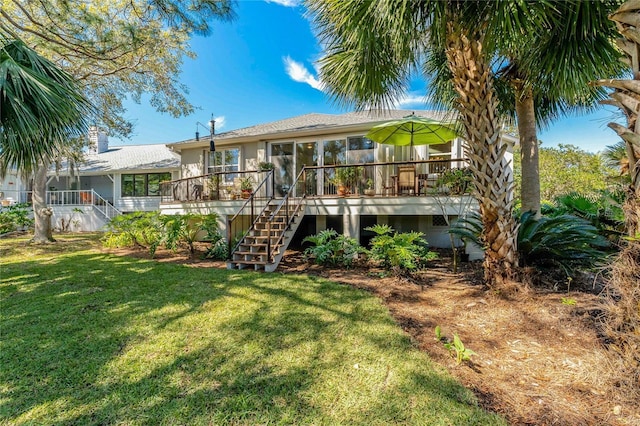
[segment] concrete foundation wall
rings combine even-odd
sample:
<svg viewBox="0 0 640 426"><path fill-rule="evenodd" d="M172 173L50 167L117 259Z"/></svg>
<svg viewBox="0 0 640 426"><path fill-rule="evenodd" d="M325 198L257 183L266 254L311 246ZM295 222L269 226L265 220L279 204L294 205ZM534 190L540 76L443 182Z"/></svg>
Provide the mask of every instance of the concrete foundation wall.
<svg viewBox="0 0 640 426"><path fill-rule="evenodd" d="M107 221L101 213L95 210L93 206L53 206L52 227L57 230L75 232L84 232L104 230Z"/></svg>

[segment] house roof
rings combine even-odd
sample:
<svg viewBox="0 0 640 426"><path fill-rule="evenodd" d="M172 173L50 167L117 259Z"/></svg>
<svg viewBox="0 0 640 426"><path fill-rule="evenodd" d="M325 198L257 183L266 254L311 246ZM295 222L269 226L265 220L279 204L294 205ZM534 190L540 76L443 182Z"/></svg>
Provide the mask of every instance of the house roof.
<svg viewBox="0 0 640 426"><path fill-rule="evenodd" d="M136 170L153 170L166 171L180 168L180 155L174 152L164 144L152 144L148 145L127 145L111 147L108 150L101 153L90 153L85 155L85 160L75 168L81 174L97 174L110 172ZM66 169L66 164L62 164L62 170Z"/></svg>
<svg viewBox="0 0 640 426"><path fill-rule="evenodd" d="M418 116L440 120L445 120L452 117L450 112L419 110L392 110L388 111L371 111L353 112L342 114L330 114L312 113L234 130L215 135L215 140L220 142L229 141L242 141L271 139L328 133L341 130L360 129L371 127L376 123L403 118L413 113ZM179 150L183 148L204 145L208 144L208 136L198 141L191 139L170 144L172 148Z"/></svg>

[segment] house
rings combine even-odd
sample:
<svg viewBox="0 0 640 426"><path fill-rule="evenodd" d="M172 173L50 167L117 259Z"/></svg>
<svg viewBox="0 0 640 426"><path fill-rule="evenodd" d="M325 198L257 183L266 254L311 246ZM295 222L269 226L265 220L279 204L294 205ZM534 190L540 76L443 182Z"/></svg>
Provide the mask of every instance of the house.
<svg viewBox="0 0 640 426"><path fill-rule="evenodd" d="M449 220L478 207L473 197L437 190L438 178L444 171L465 167L463 141L459 138L438 145L403 147L378 144L367 139L364 135L375 125L412 114L438 120L447 118L442 112L396 110L383 113L354 112L340 115L324 114L309 114L214 135L214 152L210 148L210 138L192 139L167 145L181 156L180 179L163 184L160 208L162 213L216 212L222 216L231 249L235 250L230 266L263 268L273 270L289 243L328 228L333 229L367 243L372 236L365 228L375 224L388 224L398 232L421 231L432 247L451 247L451 241L447 232ZM254 191L243 199L239 190L249 180ZM265 163L273 165L273 170L259 170ZM477 248L471 255L482 256Z"/></svg>
<svg viewBox="0 0 640 426"><path fill-rule="evenodd" d="M53 209L52 223L54 227L77 231L91 231L102 229L109 220L118 214L139 211L158 211L160 203L160 182L179 178L180 156L163 144L110 146L107 135L94 128L89 132L90 148L81 162L74 166L64 161L50 171L47 183L47 202ZM6 203L31 201L30 182L18 180L16 175L9 174L2 182L3 188L10 186L14 188L2 191L3 199Z"/></svg>

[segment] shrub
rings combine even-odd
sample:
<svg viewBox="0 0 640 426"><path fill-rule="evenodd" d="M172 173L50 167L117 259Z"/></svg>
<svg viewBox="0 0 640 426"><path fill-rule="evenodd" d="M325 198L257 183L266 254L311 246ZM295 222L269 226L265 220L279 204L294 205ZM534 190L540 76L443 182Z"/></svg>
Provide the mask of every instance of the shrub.
<svg viewBox="0 0 640 426"><path fill-rule="evenodd" d="M305 256L313 258L316 263L322 265L345 266L351 266L359 253L364 253L365 251L358 243L355 239L339 234L334 229L327 229L315 235L306 237L302 242L308 242L314 245L305 250Z"/></svg>
<svg viewBox="0 0 640 426"><path fill-rule="evenodd" d="M419 232L395 233L393 228L387 225L380 225L378 224L364 229L372 231L377 235L371 241L371 248L368 254L372 260L380 262L383 267L390 268L397 273L409 271L425 266L427 261L435 259L437 254L428 250L426 241L422 238L423 234Z"/></svg>
<svg viewBox="0 0 640 426"><path fill-rule="evenodd" d="M624 202L624 194L607 191L603 191L598 194L585 195L580 193L574 192L557 197L553 206L546 206L543 212L549 215L554 216L569 214L585 219L598 229L600 234L612 241L615 241L625 234L624 217L624 213L621 206Z"/></svg>
<svg viewBox="0 0 640 426"><path fill-rule="evenodd" d="M103 239L103 244L108 247L129 247L133 246L138 247L147 248L152 256L163 241L164 228L159 212L135 212L114 217L107 226L107 231Z"/></svg>
<svg viewBox="0 0 640 426"><path fill-rule="evenodd" d="M228 257L228 246L226 241L220 232L219 227L219 215L216 213L212 213L203 217L201 228L205 233L203 240L210 243L210 246L208 247L204 257L208 259L221 260L226 260Z"/></svg>
<svg viewBox="0 0 640 426"><path fill-rule="evenodd" d="M534 265L559 265L569 275L574 266L590 266L598 260L606 256L605 250L609 245L608 241L598 233L598 229L583 219L572 215L546 216L536 219L534 213L526 212L520 218L520 225L518 229L517 242L518 252L521 266ZM474 243L482 246L480 238L482 227L480 216L476 213L460 219L452 226L450 231L465 241Z"/></svg>
<svg viewBox="0 0 640 426"><path fill-rule="evenodd" d="M134 246L148 249L150 254L154 256L157 248L161 246L174 251L181 247L186 247L191 255L195 252L194 244L204 232L204 241L210 241L211 245L205 257L209 258L222 259L226 258L227 249L223 237L219 234L218 221L218 215L214 213L207 215L195 214L173 215L161 215L157 212L139 212L116 217L108 224L108 231L103 240L103 244L108 247L127 247Z"/></svg>
<svg viewBox="0 0 640 426"><path fill-rule="evenodd" d="M518 251L522 266L537 264L556 264L562 267L568 275L574 265L589 266L605 256L604 249L610 246L606 239L599 234L597 228L585 220L572 215L546 216L536 219L534 213L526 212L521 216L518 234Z"/></svg>
<svg viewBox="0 0 640 426"><path fill-rule="evenodd" d="M26 229L33 226L33 218L30 216L31 208L28 203L17 203L0 209L0 234L11 232L20 229Z"/></svg>

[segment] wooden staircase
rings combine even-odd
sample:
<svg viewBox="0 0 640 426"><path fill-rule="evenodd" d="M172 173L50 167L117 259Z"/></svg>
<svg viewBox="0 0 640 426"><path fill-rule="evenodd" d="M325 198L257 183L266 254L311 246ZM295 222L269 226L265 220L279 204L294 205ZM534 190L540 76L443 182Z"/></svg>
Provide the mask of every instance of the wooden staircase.
<svg viewBox="0 0 640 426"><path fill-rule="evenodd" d="M293 201L286 197L282 199L272 199L262 211L236 247L232 252L231 257L226 266L230 269L242 269L251 268L268 272L275 271L300 223L305 213L305 207L304 198Z"/></svg>

